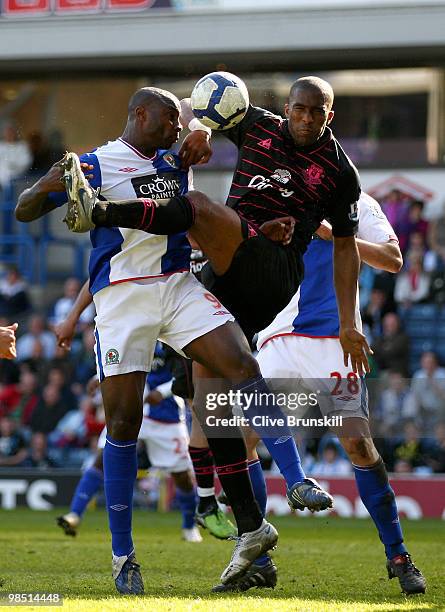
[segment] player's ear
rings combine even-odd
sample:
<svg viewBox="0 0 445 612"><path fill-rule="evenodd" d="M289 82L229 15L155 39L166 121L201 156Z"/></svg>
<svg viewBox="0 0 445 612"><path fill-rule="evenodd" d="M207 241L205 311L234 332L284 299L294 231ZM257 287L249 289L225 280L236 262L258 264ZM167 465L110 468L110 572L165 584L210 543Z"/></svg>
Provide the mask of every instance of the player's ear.
<svg viewBox="0 0 445 612"><path fill-rule="evenodd" d="M333 110L330 110L328 114L327 125L329 125L332 121L333 119L335 114Z"/></svg>
<svg viewBox="0 0 445 612"><path fill-rule="evenodd" d="M140 105L135 108L135 115L138 120L144 121L146 116L146 110L144 106Z"/></svg>
<svg viewBox="0 0 445 612"><path fill-rule="evenodd" d="M286 102L284 106L284 109L285 115L288 119L289 115L289 104Z"/></svg>

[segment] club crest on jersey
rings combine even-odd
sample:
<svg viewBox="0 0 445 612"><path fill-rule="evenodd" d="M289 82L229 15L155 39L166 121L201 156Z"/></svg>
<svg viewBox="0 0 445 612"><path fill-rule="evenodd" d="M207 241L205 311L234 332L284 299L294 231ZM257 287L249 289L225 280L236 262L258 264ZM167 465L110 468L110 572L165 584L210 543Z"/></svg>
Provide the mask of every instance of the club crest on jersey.
<svg viewBox="0 0 445 612"><path fill-rule="evenodd" d="M178 166L175 158L173 154L169 153L165 153L163 156L163 160L172 167L174 168L178 168Z"/></svg>
<svg viewBox="0 0 445 612"><path fill-rule="evenodd" d="M105 364L108 365L112 365L119 364L120 362L120 358L119 353L116 349L112 348L106 351L105 360Z"/></svg>
<svg viewBox="0 0 445 612"><path fill-rule="evenodd" d="M271 138L267 138L269 139L260 140L258 143L258 147L259 146L266 149L270 149L271 147L272 142Z"/></svg>
<svg viewBox="0 0 445 612"><path fill-rule="evenodd" d="M271 174L271 178L283 184L284 184L288 183L291 178L291 176L290 172L284 169L276 169L272 175Z"/></svg>
<svg viewBox="0 0 445 612"><path fill-rule="evenodd" d="M325 174L323 168L314 163L303 171L303 177L307 185L313 187L322 184L322 180Z"/></svg>

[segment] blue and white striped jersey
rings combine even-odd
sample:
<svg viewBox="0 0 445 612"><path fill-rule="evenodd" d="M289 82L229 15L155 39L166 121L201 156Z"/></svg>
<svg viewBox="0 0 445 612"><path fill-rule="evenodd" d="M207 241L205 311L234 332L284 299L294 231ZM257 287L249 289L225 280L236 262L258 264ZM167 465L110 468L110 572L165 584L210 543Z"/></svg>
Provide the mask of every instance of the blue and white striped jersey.
<svg viewBox="0 0 445 612"><path fill-rule="evenodd" d="M121 228L96 228L91 233L92 248L89 265L90 291L94 294L109 285L126 281L168 275L176 272L189 271L191 249L185 233L164 236L154 235L140 230ZM138 198L162 199L185 193L192 188L192 172L180 169L180 161L177 155L167 150L159 150L152 158L148 158L122 139L118 138L98 148L90 153L80 156L80 160L93 166L91 185L100 191L101 200L120 200ZM61 197L54 198L60 203Z"/></svg>

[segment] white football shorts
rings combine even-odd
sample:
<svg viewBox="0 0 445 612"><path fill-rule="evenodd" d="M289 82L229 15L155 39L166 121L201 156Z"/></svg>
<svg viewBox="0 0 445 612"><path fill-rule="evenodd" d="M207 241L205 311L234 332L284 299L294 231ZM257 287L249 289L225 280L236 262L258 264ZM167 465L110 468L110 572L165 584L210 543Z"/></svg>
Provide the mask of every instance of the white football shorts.
<svg viewBox="0 0 445 612"><path fill-rule="evenodd" d="M186 471L192 468L192 465L188 450L189 440L189 436L186 424L183 422L173 423L161 422L145 417L143 419L138 439L143 441L145 444L149 460L152 467L163 469L171 473L176 473ZM101 433L98 442L98 448L103 449L106 441L107 430L105 426Z"/></svg>
<svg viewBox="0 0 445 612"><path fill-rule="evenodd" d="M368 396L365 382L348 367L344 367L342 347L338 339L328 338L312 338L290 334L273 337L265 342L256 357L263 375L268 381L275 392L294 393L311 394L312 402L306 400L294 409L304 413L309 405L314 405L316 399L323 417L334 414L345 417L358 417L368 419Z"/></svg>
<svg viewBox="0 0 445 612"><path fill-rule="evenodd" d="M234 319L218 300L201 285L191 273L186 272L158 278L138 281L128 281L118 284L107 286L93 296L96 309L95 328L96 342L95 351L99 381L105 377L137 371L150 372L155 346L158 339L172 347L179 355L184 355L182 349L195 339Z"/></svg>

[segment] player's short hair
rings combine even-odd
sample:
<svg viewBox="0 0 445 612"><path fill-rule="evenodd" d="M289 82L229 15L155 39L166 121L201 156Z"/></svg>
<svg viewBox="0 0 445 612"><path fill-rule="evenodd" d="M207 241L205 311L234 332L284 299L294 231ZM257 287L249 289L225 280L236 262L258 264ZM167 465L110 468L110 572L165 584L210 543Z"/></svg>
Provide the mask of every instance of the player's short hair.
<svg viewBox="0 0 445 612"><path fill-rule="evenodd" d="M154 87L143 87L135 92L131 97L128 104L128 111L129 115L133 113L138 106L148 107L155 104L167 105L173 107L180 112L180 104L178 98L169 91Z"/></svg>
<svg viewBox="0 0 445 612"><path fill-rule="evenodd" d="M325 80L315 76L308 76L297 79L291 86L289 94L289 100L295 95L297 91L302 89L315 91L321 94L329 109L331 109L334 101L334 92L332 86Z"/></svg>

